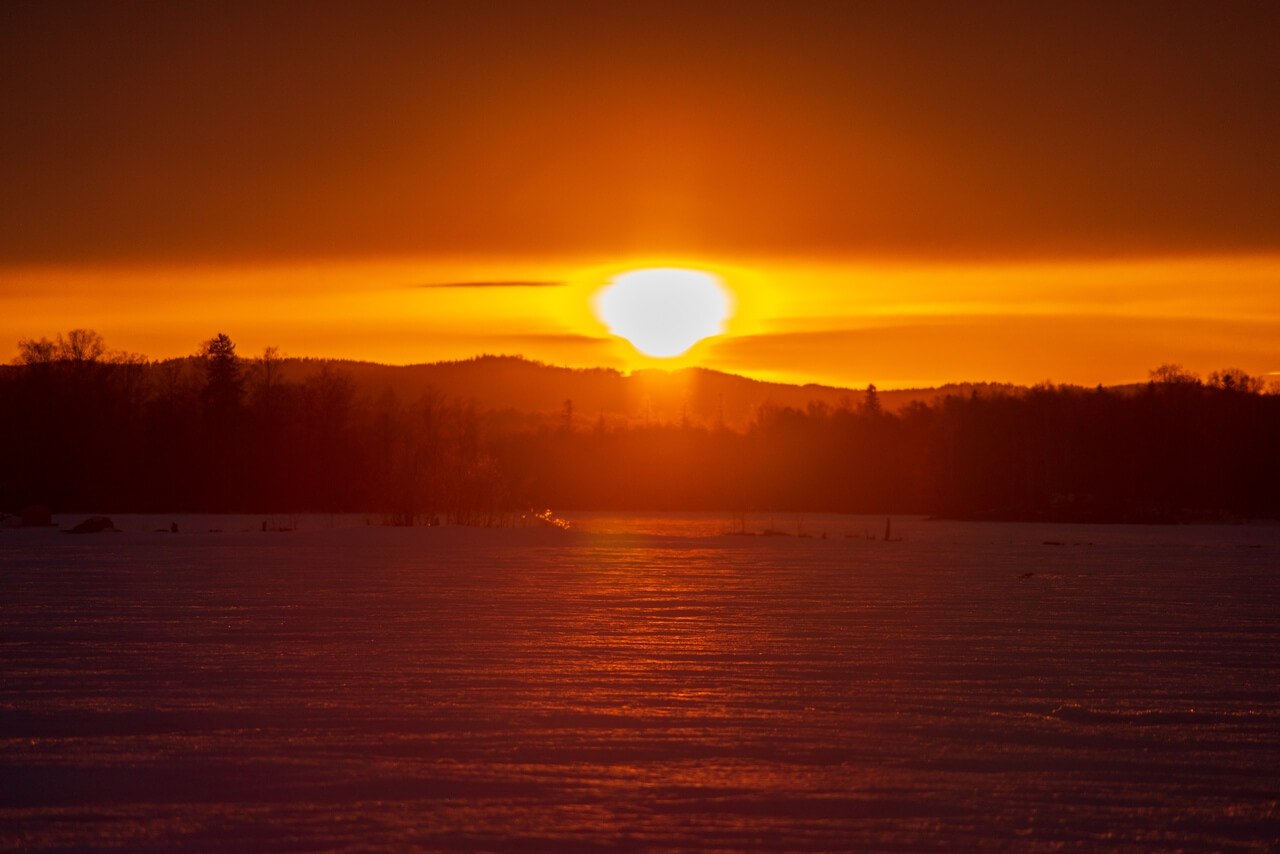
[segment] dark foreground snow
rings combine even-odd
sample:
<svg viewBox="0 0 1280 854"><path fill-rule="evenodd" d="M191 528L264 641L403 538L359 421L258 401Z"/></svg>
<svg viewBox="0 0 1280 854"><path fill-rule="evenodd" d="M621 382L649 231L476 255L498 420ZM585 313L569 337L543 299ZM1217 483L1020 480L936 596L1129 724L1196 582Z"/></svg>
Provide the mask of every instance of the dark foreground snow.
<svg viewBox="0 0 1280 854"><path fill-rule="evenodd" d="M576 531L375 528L323 517L290 520L291 533L261 533L261 518L177 518L180 534L157 533L171 518L114 517L124 532L73 536L50 530L0 530L0 849L257 850L985 850L1266 851L1280 845L1280 532L1272 526L1161 528L971 524L894 520L895 543L846 536L883 535L883 519L774 517L746 523L812 537L722 536L741 521L723 517L577 518Z"/></svg>

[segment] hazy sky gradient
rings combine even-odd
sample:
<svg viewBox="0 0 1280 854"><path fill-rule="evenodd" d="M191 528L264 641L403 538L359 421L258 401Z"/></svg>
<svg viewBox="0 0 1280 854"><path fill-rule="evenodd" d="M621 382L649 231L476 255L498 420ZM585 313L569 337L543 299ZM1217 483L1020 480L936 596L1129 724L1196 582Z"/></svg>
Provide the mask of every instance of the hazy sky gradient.
<svg viewBox="0 0 1280 854"><path fill-rule="evenodd" d="M1136 320L1160 320L1182 298L1181 319L1192 323L1219 295L1252 322L1280 323L1280 109L1280 4L1272 3L370 3L9 3L0 10L0 334L10 339L92 324L120 346L142 347L181 327L191 349L217 325L259 329L290 351L410 361L436 357L433 343L387 354L324 312L333 287L357 299L415 283L583 281L589 272L638 260L750 269L756 281L743 292L740 339L719 341L721 356L756 347L728 370L776 357L775 373L862 378L865 365L811 364L803 348L759 342L799 316L831 319L822 333L851 332L844 303L874 314L1011 317L1055 277L1024 278L979 301L973 294L974 270L1141 262L1168 271L1173 301L1158 280ZM603 337L589 316L555 324L562 288L533 288L519 298L526 335ZM293 270L266 291L293 295L245 317L226 302L244 270ZM885 264L901 282L918 273L950 293L914 303L858 277L866 264ZM1059 380L1102 381L1094 362L1068 341L1042 366ZM154 288L161 270L223 271L208 297ZM470 340L505 334L504 320L477 313L435 314ZM916 336L932 379L1009 379L1012 375L953 376L963 366ZM94 289L117 310L96 316L49 282L58 277ZM1264 268L1263 284L1230 291L1213 271L1246 262ZM1152 282L1107 278L1106 315ZM312 290L300 272L336 264L350 273L344 285L327 272ZM1068 296L1053 311L1078 320L1098 313ZM1185 328L1147 361L1179 360ZM379 295L371 302L398 324L407 314ZM406 277L373 278L392 263ZM1244 367L1280 370L1261 356Z"/></svg>

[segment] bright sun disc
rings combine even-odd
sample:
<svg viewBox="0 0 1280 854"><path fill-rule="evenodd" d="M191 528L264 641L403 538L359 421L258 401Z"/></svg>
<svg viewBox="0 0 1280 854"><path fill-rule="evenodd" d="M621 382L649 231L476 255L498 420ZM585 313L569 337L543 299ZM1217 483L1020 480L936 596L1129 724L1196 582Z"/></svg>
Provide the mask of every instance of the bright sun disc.
<svg viewBox="0 0 1280 854"><path fill-rule="evenodd" d="M612 334L625 338L639 351L653 357L668 358L681 355L702 339L721 334L730 311L730 297L719 277L707 272L677 268L649 268L612 276L609 284L597 293L594 301L596 314L608 327Z"/></svg>

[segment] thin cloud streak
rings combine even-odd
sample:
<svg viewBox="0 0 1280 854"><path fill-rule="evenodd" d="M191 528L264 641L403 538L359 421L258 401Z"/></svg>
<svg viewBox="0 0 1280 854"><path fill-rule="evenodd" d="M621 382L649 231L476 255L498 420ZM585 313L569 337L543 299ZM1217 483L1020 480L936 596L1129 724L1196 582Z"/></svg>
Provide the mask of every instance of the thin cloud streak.
<svg viewBox="0 0 1280 854"><path fill-rule="evenodd" d="M1275 367L1274 341L1280 333L1280 324L1265 320L1249 321L1187 318L972 316L940 318L902 318L900 323L871 328L798 331L727 337L716 341L705 364L713 368L769 378L803 377L842 386L862 386L871 381L883 388L931 386L964 381L993 381L1031 384L1048 379L1059 382L1118 384L1146 381L1148 371L1165 362L1180 363L1200 373L1237 366L1252 374L1266 374ZM1010 363L1009 354L1018 353L1017 362Z"/></svg>
<svg viewBox="0 0 1280 854"><path fill-rule="evenodd" d="M413 285L413 287L424 289L457 289L480 288L544 288L563 287L568 283L560 281L470 281L466 282L456 282L428 283Z"/></svg>

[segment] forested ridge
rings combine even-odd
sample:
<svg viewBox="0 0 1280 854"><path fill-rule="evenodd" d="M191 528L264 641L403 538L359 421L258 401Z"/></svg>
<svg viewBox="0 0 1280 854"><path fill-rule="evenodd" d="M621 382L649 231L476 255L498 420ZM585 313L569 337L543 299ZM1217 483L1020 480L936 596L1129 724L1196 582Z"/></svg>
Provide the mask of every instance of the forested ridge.
<svg viewBox="0 0 1280 854"><path fill-rule="evenodd" d="M160 362L108 351L98 335L80 329L54 340L22 341L16 364L0 368L0 511L15 512L27 504L45 504L57 512L368 512L406 523L438 518L469 524L501 524L528 508L639 510L781 510L919 513L964 518L1171 522L1280 516L1280 394L1240 371L1219 371L1204 380L1166 364L1145 385L1115 389L1043 385L1025 390L981 385L887 412L874 388L800 406L760 404L742 424L687 411L674 418L614 418L584 410L568 397L553 418L428 390L410 397L363 385L352 371L327 363L298 380L274 350L245 360L225 334L210 339L193 358ZM574 373L533 365L556 377Z"/></svg>

